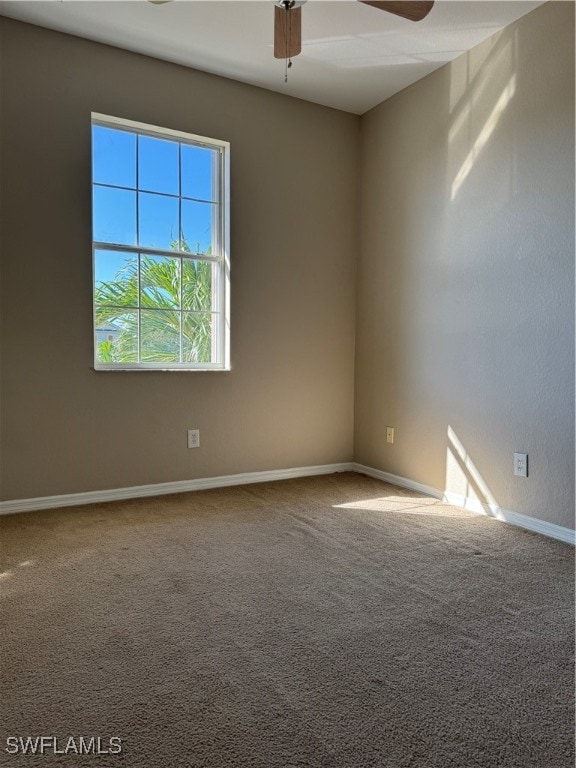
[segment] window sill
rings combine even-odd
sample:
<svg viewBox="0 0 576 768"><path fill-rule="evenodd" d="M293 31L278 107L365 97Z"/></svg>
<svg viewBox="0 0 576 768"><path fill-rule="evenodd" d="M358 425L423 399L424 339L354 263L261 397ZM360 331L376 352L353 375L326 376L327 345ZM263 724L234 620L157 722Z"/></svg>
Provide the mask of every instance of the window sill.
<svg viewBox="0 0 576 768"><path fill-rule="evenodd" d="M167 372L182 373L209 372L211 373L218 372L231 372L231 366L225 367L212 367L206 368L202 367L194 368L173 368L167 367L163 368L149 367L137 367L133 368L106 366L99 365L89 368L95 372L108 372L127 373L142 372L163 373Z"/></svg>

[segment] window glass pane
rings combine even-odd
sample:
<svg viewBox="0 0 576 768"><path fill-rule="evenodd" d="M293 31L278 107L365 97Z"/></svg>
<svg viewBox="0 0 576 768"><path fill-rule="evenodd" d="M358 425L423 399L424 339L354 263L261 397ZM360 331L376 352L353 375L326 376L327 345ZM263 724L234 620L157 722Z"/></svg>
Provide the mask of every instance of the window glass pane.
<svg viewBox="0 0 576 768"><path fill-rule="evenodd" d="M181 225L182 250L193 253L210 254L214 252L212 239L213 225L213 219L217 214L218 206L208 203L201 203L182 200Z"/></svg>
<svg viewBox="0 0 576 768"><path fill-rule="evenodd" d="M138 259L136 254L102 250L96 250L94 256L94 299L96 305L121 306L127 306L138 307Z"/></svg>
<svg viewBox="0 0 576 768"><path fill-rule="evenodd" d="M212 308L212 274L213 266L211 263L193 260L185 258L182 261L182 308L187 310L200 311L210 311Z"/></svg>
<svg viewBox="0 0 576 768"><path fill-rule="evenodd" d="M163 363L180 362L180 313L175 311L155 310L141 310L141 362L159 362Z"/></svg>
<svg viewBox="0 0 576 768"><path fill-rule="evenodd" d="M93 181L97 183L136 188L136 135L124 131L93 125L92 132Z"/></svg>
<svg viewBox="0 0 576 768"><path fill-rule="evenodd" d="M179 218L178 211L179 204L178 199L157 194L139 193L139 246L169 250L178 247Z"/></svg>
<svg viewBox="0 0 576 768"><path fill-rule="evenodd" d="M92 125L93 237L94 242L93 269L94 326L95 362L103 366L116 365L129 369L143 362L158 368L170 368L177 365L192 367L220 363L227 335L226 266L222 260L203 261L200 254L209 257L221 254L222 218L229 213L222 195L221 162L226 152L207 139L205 146L192 143L201 140L192 136L180 138L154 128L127 121L121 124L100 116L101 125ZM179 255L183 250L190 258Z"/></svg>
<svg viewBox="0 0 576 768"><path fill-rule="evenodd" d="M95 241L105 242L126 245L136 245L136 193L131 191L99 186L94 185L93 190L93 237Z"/></svg>
<svg viewBox="0 0 576 768"><path fill-rule="evenodd" d="M139 189L178 195L179 191L179 161L178 142L171 141L143 136L139 136L138 159L138 167L139 171L138 182Z"/></svg>
<svg viewBox="0 0 576 768"><path fill-rule="evenodd" d="M182 196L211 201L217 200L217 191L214 187L213 168L218 155L217 151L189 145L181 144L181 152Z"/></svg>
<svg viewBox="0 0 576 768"><path fill-rule="evenodd" d="M105 307L96 307L95 314L95 339L96 363L133 363L138 362L138 311L128 311Z"/></svg>
<svg viewBox="0 0 576 768"><path fill-rule="evenodd" d="M181 283L180 270L180 259L176 258L160 257L142 255L140 263L141 275L141 307L176 308L180 307L180 287Z"/></svg>
<svg viewBox="0 0 576 768"><path fill-rule="evenodd" d="M214 314L207 312L184 312L182 315L182 352L183 362L195 362L200 363L217 362L216 360L212 361L212 343Z"/></svg>

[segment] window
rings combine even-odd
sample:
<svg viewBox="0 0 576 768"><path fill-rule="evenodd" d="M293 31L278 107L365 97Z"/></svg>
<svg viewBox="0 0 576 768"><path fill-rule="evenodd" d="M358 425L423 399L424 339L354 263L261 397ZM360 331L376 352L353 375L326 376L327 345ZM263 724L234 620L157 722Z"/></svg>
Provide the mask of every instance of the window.
<svg viewBox="0 0 576 768"><path fill-rule="evenodd" d="M228 143L97 114L92 114L92 182L95 369L100 370L229 370L229 250Z"/></svg>

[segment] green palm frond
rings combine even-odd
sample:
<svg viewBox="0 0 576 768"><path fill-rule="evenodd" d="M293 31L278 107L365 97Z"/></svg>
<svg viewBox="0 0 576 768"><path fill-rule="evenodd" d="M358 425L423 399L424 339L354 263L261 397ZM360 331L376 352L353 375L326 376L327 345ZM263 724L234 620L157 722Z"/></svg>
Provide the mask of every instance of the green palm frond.
<svg viewBox="0 0 576 768"><path fill-rule="evenodd" d="M113 325L118 332L114 341L101 342L97 348L99 362L137 362L139 345L142 362L210 362L212 355L212 267L210 263L190 259L142 255L139 270L137 258L129 260L111 281L98 283L95 288L95 327ZM179 248L186 252L191 252L185 241ZM178 248L178 241L172 241L173 248Z"/></svg>

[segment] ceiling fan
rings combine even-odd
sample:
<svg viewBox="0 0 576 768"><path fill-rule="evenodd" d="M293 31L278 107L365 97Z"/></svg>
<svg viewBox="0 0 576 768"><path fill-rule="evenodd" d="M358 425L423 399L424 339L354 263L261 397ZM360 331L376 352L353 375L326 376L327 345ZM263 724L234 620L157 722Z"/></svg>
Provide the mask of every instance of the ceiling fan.
<svg viewBox="0 0 576 768"><path fill-rule="evenodd" d="M288 60L300 53L302 40L301 29L301 8L306 0L279 0L275 4L274 33L274 57ZM434 5L434 0L391 0L387 1L367 0L358 0L363 3L412 21L419 21L426 17Z"/></svg>
<svg viewBox="0 0 576 768"><path fill-rule="evenodd" d="M274 29L274 57L280 59L287 59L287 68L291 66L291 59L301 52L302 44L301 21L301 9L306 0L278 0L275 4ZM376 8L412 21L420 21L428 15L434 4L434 0L360 0L358 1ZM148 0L155 4L163 4L171 0Z"/></svg>

